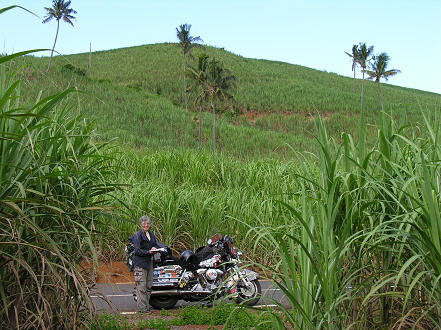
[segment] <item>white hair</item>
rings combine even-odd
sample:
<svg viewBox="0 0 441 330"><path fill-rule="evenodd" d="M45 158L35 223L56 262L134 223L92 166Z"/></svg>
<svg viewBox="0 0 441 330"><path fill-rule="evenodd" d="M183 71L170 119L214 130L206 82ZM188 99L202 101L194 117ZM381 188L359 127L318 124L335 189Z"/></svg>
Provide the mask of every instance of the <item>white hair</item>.
<svg viewBox="0 0 441 330"><path fill-rule="evenodd" d="M139 223L142 224L142 223L148 221L151 225L151 221L152 222L150 217L146 215L144 215L139 219Z"/></svg>

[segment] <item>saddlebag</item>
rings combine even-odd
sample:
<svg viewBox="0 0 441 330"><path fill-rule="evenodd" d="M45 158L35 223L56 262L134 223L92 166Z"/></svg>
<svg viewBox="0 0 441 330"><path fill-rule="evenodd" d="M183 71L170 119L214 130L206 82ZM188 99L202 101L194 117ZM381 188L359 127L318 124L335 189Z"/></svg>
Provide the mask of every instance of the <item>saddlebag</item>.
<svg viewBox="0 0 441 330"><path fill-rule="evenodd" d="M177 287L179 282L181 278L182 271L182 267L178 265L166 265L168 266L155 267L153 271L153 282L152 287L153 289L161 287Z"/></svg>

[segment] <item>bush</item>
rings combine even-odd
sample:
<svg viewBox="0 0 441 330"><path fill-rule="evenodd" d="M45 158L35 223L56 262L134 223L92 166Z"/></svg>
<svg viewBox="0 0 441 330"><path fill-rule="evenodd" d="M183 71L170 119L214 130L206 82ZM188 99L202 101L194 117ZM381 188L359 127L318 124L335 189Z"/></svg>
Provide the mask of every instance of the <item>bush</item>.
<svg viewBox="0 0 441 330"><path fill-rule="evenodd" d="M62 69L63 72L72 73L76 74L80 76L86 76L86 71L83 69L76 67L71 64L67 64L63 66Z"/></svg>

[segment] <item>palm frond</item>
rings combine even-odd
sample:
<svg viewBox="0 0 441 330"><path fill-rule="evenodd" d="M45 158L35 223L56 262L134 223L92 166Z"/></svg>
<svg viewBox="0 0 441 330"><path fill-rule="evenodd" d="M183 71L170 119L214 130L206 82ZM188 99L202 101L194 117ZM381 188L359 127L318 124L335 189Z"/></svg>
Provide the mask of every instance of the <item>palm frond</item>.
<svg viewBox="0 0 441 330"><path fill-rule="evenodd" d="M179 45L182 49L184 54L191 54L191 52L192 48L197 47L204 47L201 45L197 43L202 43L203 41L199 36L195 37L190 35L191 24L181 24L177 29L176 27L177 36L179 43Z"/></svg>
<svg viewBox="0 0 441 330"><path fill-rule="evenodd" d="M401 72L400 70L395 69L387 70L387 69L390 59L389 55L384 52L380 54L379 55L373 56L373 63L370 64L371 70L364 70L369 76L368 80L369 79L371 80L375 79L376 82L379 82L381 78L388 80L388 78Z"/></svg>
<svg viewBox="0 0 441 330"><path fill-rule="evenodd" d="M388 78L395 75L399 73L401 73L401 71L397 69L393 69L389 70L385 72L384 71L383 77L386 79L384 80L388 80Z"/></svg>
<svg viewBox="0 0 441 330"><path fill-rule="evenodd" d="M73 22L71 21L70 17L64 16L63 19L66 23L68 23L73 26L74 26Z"/></svg>
<svg viewBox="0 0 441 330"><path fill-rule="evenodd" d="M46 23L50 21L54 18L58 21L62 19L73 26L72 20L76 18L72 15L77 13L74 9L70 8L69 8L71 4L71 1L58 0L53 0L52 5L52 7L45 7L46 12L46 16L43 21L43 23Z"/></svg>
<svg viewBox="0 0 441 330"><path fill-rule="evenodd" d="M360 43L358 48L357 55L357 61L363 69L365 69L367 65L367 63L371 58L374 47L374 46L367 47L366 44L367 43Z"/></svg>

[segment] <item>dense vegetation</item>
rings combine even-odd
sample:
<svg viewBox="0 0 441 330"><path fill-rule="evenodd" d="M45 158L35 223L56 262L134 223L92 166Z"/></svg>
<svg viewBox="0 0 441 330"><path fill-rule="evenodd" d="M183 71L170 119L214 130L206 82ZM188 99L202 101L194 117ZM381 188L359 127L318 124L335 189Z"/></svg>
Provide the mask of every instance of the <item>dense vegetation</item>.
<svg viewBox="0 0 441 330"><path fill-rule="evenodd" d="M87 285L79 266L85 252L94 257L94 229L100 217L111 203L109 193L118 187L109 181L112 168L108 158L103 154L107 148L104 144L95 145L92 128L71 112L71 108L61 105L62 100L74 90L68 90L43 98L38 97L31 104L23 104L20 99L20 81L16 81L16 73L8 63L15 55L0 57L0 246L0 291L1 295L0 328L72 328L84 326L93 313Z"/></svg>
<svg viewBox="0 0 441 330"><path fill-rule="evenodd" d="M88 287L78 267L83 257L118 255L124 241L136 228L136 220L142 214L152 214L158 237L178 251L197 246L217 230L234 235L237 245L269 272L290 300L294 312L267 310L274 324L296 328L439 328L441 323L441 242L440 187L441 167L440 95L386 85L382 85L382 104L385 112L378 113L377 85L365 82L363 114L360 110L360 95L352 92L352 79L285 63L248 59L211 47L203 50L224 64L236 77L235 102L218 104L218 153L197 148L197 114L183 110L185 102L182 87L182 55L176 44L160 44L93 53L92 75L87 73L88 56L83 54L54 58L49 75L44 73L48 58L6 56L0 57L0 113L1 117L0 162L0 214L2 327L83 327L94 315L88 296ZM204 145L211 136L210 116L204 113ZM92 120L96 120L99 136L93 132ZM117 137L110 148L102 142ZM188 99L197 111L193 94ZM264 317L253 322L269 322ZM75 87L86 92L76 94Z"/></svg>
<svg viewBox="0 0 441 330"><path fill-rule="evenodd" d="M398 125L382 112L377 142L372 148L367 148L364 138L355 144L350 135L345 134L343 146L329 140L323 122L317 122L319 176L315 177L308 174L308 170L300 171L301 184L300 205L286 205L294 220L301 225L300 231L289 223L282 227L267 226L251 231L270 243L280 253L274 257L274 262L282 260L278 267L273 268L279 287L286 292L298 314L285 314L293 328L334 328L339 329L349 327L366 329L379 328L439 328L441 319L441 267L441 215L440 211L441 191L439 182L440 174L441 146L440 115L424 116L425 129L429 134L421 139L408 128Z"/></svg>
<svg viewBox="0 0 441 330"><path fill-rule="evenodd" d="M298 161L283 162L275 160L259 160L244 162L208 152L180 151L162 151L152 152L147 150L142 156L137 152L122 152L116 157L115 164L120 170L117 178L131 186L117 197L126 204L131 206L129 219L138 219L144 212L153 215L158 237L178 251L188 248L195 248L204 244L207 238L218 232L226 232L234 234L237 244L246 250L249 258L253 247L246 239L245 234L250 226L261 225L269 225L278 226L292 221L290 215L285 213L280 202L296 203L299 186L295 173L298 166ZM134 229L133 222L120 221L113 228L119 235L111 234L113 242L118 236L123 242ZM265 248L253 253L254 258L264 263L267 259Z"/></svg>

